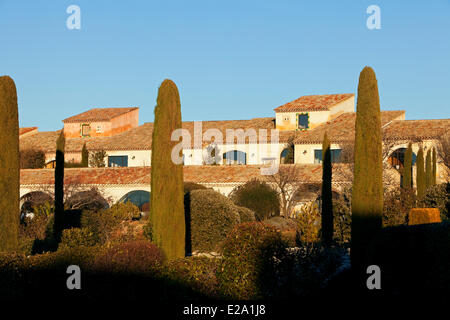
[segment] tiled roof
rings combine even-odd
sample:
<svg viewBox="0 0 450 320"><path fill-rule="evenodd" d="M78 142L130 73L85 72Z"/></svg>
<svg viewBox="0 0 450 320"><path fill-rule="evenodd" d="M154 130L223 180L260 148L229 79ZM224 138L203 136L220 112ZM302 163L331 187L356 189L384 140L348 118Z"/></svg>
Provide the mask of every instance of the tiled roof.
<svg viewBox="0 0 450 320"><path fill-rule="evenodd" d="M51 153L56 151L56 141L60 134L60 130L58 131L38 132L32 135L26 136L20 139L20 143L19 146L20 150L29 149L39 149L47 153ZM82 147L85 142L88 149L93 150L96 145L107 139L107 137L96 137L94 138L78 138L66 139L65 150L67 152L81 152Z"/></svg>
<svg viewBox="0 0 450 320"><path fill-rule="evenodd" d="M277 112L285 112L308 111L327 111L333 106L341 102L354 96L354 94L328 94L326 95L313 95L303 96L297 99L278 107L274 109L276 113Z"/></svg>
<svg viewBox="0 0 450 320"><path fill-rule="evenodd" d="M151 167L129 167L125 168L66 168L64 178L66 184L73 183L84 185L88 184L99 185L146 184L150 184L151 174ZM199 183L242 183L254 178L264 178L260 174L260 170L261 166L253 165L221 165L217 166L183 166L184 180ZM54 169L22 169L20 172L20 181L21 185L50 185L54 184ZM280 165L283 166L293 166L298 170L303 182L320 182L322 178L322 168L320 164L297 164L295 165Z"/></svg>
<svg viewBox="0 0 450 320"><path fill-rule="evenodd" d="M347 112L309 131L302 132L295 138L295 144L315 144L323 142L324 133L327 132L328 137L332 143L346 142L354 140L356 113L354 112ZM401 110L397 111L381 111L381 123L384 125L404 115L405 111ZM401 120L397 122L404 121Z"/></svg>
<svg viewBox="0 0 450 320"><path fill-rule="evenodd" d="M140 126L110 137L74 138L66 139L66 152L80 152L85 142L88 150L104 150L108 151L119 150L151 150L153 123L146 123ZM267 142L271 141L271 129L274 129L274 118L256 118L248 120L205 121L202 122L202 129L203 133L210 129L217 129L222 133L224 142L226 142L226 129L243 129L244 131L254 128L256 134L255 138L259 142L259 129L267 129ZM39 132L32 136L21 139L20 145L20 149L35 148L41 149L45 152L55 152L56 142L60 131L52 132ZM182 128L187 129L191 135L191 146L194 147L194 122L190 121L182 123ZM289 131L279 131L279 143L285 143L291 135L299 134L294 130ZM210 142L204 141L203 147ZM246 137L247 144L251 137Z"/></svg>
<svg viewBox="0 0 450 320"><path fill-rule="evenodd" d="M65 123L71 123L101 121L108 121L118 116L131 111L139 108L135 107L128 107L126 108L95 108L74 116L67 118L62 121Z"/></svg>
<svg viewBox="0 0 450 320"><path fill-rule="evenodd" d="M433 120L412 120L394 121L384 128L384 133L385 139L392 140L418 140L435 139L449 132L450 132L450 119L437 119Z"/></svg>
<svg viewBox="0 0 450 320"><path fill-rule="evenodd" d="M23 128L19 128L19 137L25 134L29 133L38 129L38 127L21 127Z"/></svg>

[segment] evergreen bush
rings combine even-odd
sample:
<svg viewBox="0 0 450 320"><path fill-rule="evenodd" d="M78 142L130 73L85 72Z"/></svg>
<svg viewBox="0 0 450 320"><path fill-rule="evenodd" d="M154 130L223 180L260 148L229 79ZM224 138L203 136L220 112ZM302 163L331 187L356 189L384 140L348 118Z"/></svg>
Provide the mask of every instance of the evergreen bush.
<svg viewBox="0 0 450 320"><path fill-rule="evenodd" d="M246 207L254 212L257 220L261 221L269 218L273 216L279 216L280 212L280 205L278 192L265 182L255 179L253 179L240 186L235 187L228 197L238 206Z"/></svg>

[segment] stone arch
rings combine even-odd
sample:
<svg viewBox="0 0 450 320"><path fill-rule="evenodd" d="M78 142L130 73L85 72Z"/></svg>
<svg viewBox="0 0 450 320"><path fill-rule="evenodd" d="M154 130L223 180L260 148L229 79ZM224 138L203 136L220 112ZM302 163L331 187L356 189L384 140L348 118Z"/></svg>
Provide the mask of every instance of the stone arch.
<svg viewBox="0 0 450 320"><path fill-rule="evenodd" d="M149 191L141 190L134 190L127 193L121 198L120 198L118 202L124 203L128 201L132 202L135 205L143 212L148 212L149 210L150 198L150 193Z"/></svg>
<svg viewBox="0 0 450 320"><path fill-rule="evenodd" d="M395 167L397 169L402 169L404 165L404 158L407 148L402 147L395 149L390 155L387 162L389 162L391 166ZM412 156L412 164L414 167L416 160L416 155L413 151Z"/></svg>
<svg viewBox="0 0 450 320"><path fill-rule="evenodd" d="M25 194L21 197L19 201L20 209L21 214L32 213L33 211L33 207L41 205L45 203L46 202L53 202L53 197L49 193L42 191L32 191Z"/></svg>

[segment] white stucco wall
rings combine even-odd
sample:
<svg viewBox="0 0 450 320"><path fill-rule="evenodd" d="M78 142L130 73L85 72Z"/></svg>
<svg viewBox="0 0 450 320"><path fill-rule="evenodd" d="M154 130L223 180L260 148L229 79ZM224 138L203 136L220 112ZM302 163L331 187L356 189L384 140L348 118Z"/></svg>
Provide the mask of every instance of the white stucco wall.
<svg viewBox="0 0 450 320"><path fill-rule="evenodd" d="M110 156L128 156L128 166L130 167L145 166L150 166L151 160L151 151L149 150L127 150L123 151L106 151L107 155ZM108 160L106 157L105 162L106 167L108 164Z"/></svg>

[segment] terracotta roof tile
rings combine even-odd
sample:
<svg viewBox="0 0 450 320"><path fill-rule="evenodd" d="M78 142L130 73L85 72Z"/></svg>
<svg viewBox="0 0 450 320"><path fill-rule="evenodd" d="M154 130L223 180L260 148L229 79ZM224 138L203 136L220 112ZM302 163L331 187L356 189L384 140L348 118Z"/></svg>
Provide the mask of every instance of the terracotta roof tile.
<svg viewBox="0 0 450 320"><path fill-rule="evenodd" d="M38 127L21 127L23 128L19 128L19 136L27 133L38 129Z"/></svg>
<svg viewBox="0 0 450 320"><path fill-rule="evenodd" d="M139 108L135 107L127 107L125 108L95 108L74 116L67 118L62 121L65 123L81 122L100 121L108 121L118 116L131 111Z"/></svg>
<svg viewBox="0 0 450 320"><path fill-rule="evenodd" d="M327 111L333 106L341 102L354 96L354 94L329 94L325 95L313 95L303 96L297 99L287 103L274 109L277 112L285 112L308 111Z"/></svg>
<svg viewBox="0 0 450 320"><path fill-rule="evenodd" d="M150 184L151 174L151 167L129 167L125 168L69 168L65 169L65 183L77 183L83 185L87 184L102 185L141 184ZM242 183L254 178L262 178L260 171L261 166L253 165L221 165L217 166L183 166L184 180L199 183ZM20 181L21 185L50 185L54 184L54 169L24 169L20 171ZM295 165L281 165L284 166L294 166L298 170L303 181L308 182L320 182L322 178L321 164L297 164Z"/></svg>
<svg viewBox="0 0 450 320"><path fill-rule="evenodd" d="M327 132L328 137L332 143L346 142L354 140L356 113L354 112L347 112L309 131L304 131L296 137L295 144L322 144L324 133ZM397 111L381 111L381 118L382 126L400 117L404 116L405 111L401 110Z"/></svg>
<svg viewBox="0 0 450 320"><path fill-rule="evenodd" d="M417 140L436 139L441 136L449 132L450 132L450 119L435 119L431 120L412 120L394 121L384 128L385 138L391 140Z"/></svg>

